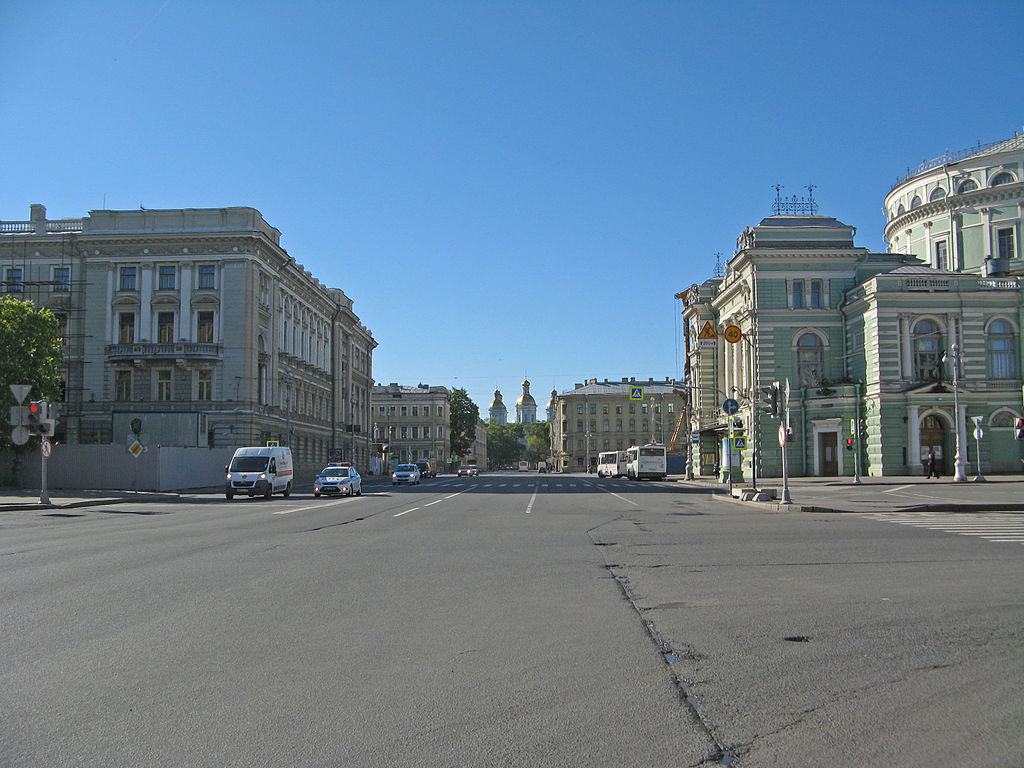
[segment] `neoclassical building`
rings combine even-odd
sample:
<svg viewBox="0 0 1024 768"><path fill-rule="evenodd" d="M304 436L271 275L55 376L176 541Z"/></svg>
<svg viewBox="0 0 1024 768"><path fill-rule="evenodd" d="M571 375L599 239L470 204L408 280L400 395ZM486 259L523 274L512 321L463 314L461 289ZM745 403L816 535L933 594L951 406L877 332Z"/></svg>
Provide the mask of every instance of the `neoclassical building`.
<svg viewBox="0 0 1024 768"><path fill-rule="evenodd" d="M585 471L588 466L596 466L599 452L613 450L625 450L632 446L651 443L670 444L679 436L676 428L684 411L685 398L670 378L639 380L635 377L624 377L617 381L589 379L562 393L552 392L553 418L549 417L551 450L558 471Z"/></svg>
<svg viewBox="0 0 1024 768"><path fill-rule="evenodd" d="M122 443L137 418L144 444L220 447L263 444L272 439L292 447L297 472L315 471L330 458L346 458L367 469L370 456L370 399L374 337L354 313L352 300L340 289L327 287L309 273L280 244L281 233L252 208L92 211L83 218L49 220L43 205L32 205L29 221L0 221L0 265L5 293L32 300L56 313L65 345L65 399L57 438L66 443Z"/></svg>
<svg viewBox="0 0 1024 768"><path fill-rule="evenodd" d="M391 383L387 385L377 385L372 388L372 427L375 444L380 453L374 471L386 471L397 464L434 459L439 467L444 467L450 456L450 434L449 391L446 387L420 384L414 386Z"/></svg>
<svg viewBox="0 0 1024 768"><path fill-rule="evenodd" d="M1022 412L1021 360L1024 263L1020 258L1020 235L1024 189L1024 135L1002 142L946 156L920 166L898 182L886 197L888 253L871 253L854 245L855 228L816 213L813 201L800 201L799 210L778 203L774 215L745 230L723 274L682 291L687 381L691 387L690 427L697 434L692 467L701 475L721 471L730 419L722 410L726 398L737 402L734 426L748 443L740 455L745 480L752 475L778 477L783 469L778 424L759 407L762 391L778 381L789 415L786 463L792 475L918 475L929 450L935 451L943 474L977 472L979 455L982 472L1020 472L1022 452L1013 425ZM982 439L974 439L975 425L980 423Z"/></svg>

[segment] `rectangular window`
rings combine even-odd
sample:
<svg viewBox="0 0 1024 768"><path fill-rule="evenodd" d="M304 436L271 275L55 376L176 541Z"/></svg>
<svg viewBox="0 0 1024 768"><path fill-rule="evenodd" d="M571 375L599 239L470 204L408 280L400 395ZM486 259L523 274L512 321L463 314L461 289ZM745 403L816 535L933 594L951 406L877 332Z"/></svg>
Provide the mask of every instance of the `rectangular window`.
<svg viewBox="0 0 1024 768"><path fill-rule="evenodd" d="M212 343L214 340L214 311L201 311L197 313L197 341L201 343Z"/></svg>
<svg viewBox="0 0 1024 768"><path fill-rule="evenodd" d="M158 337L158 343L165 344L173 343L174 337L174 312L159 312L157 317Z"/></svg>
<svg viewBox="0 0 1024 768"><path fill-rule="evenodd" d="M412 408L411 414L414 418L418 416L418 406L413 405Z"/></svg>
<svg viewBox="0 0 1024 768"><path fill-rule="evenodd" d="M5 271L5 290L10 293L21 293L23 289L22 277L23 273L21 268L7 268Z"/></svg>
<svg viewBox="0 0 1024 768"><path fill-rule="evenodd" d="M791 286L791 300L793 309L800 309L804 308L804 280L793 280Z"/></svg>
<svg viewBox="0 0 1024 768"><path fill-rule="evenodd" d="M402 439L408 439L408 427L403 425L400 429L400 435Z"/></svg>
<svg viewBox="0 0 1024 768"><path fill-rule="evenodd" d="M997 230L998 257L1004 259L1011 259L1015 258L1014 228L1004 228Z"/></svg>
<svg viewBox="0 0 1024 768"><path fill-rule="evenodd" d="M126 402L131 400L132 382L132 370L115 370L115 400Z"/></svg>
<svg viewBox="0 0 1024 768"><path fill-rule="evenodd" d="M615 409L615 413L618 415L622 415L622 406L620 405L616 405Z"/></svg>
<svg viewBox="0 0 1024 768"><path fill-rule="evenodd" d="M576 425L576 431L579 432L583 432L583 420L579 419L578 418Z"/></svg>
<svg viewBox="0 0 1024 768"><path fill-rule="evenodd" d="M196 400L201 401L208 401L212 400L212 384L213 372L208 370L202 370L197 373L197 383Z"/></svg>
<svg viewBox="0 0 1024 768"><path fill-rule="evenodd" d="M424 407L423 405L423 416L425 417L429 417L430 415L430 407L429 405L425 405Z"/></svg>
<svg viewBox="0 0 1024 768"><path fill-rule="evenodd" d="M119 314L119 332L118 339L120 344L129 344L134 343L135 339L134 331L135 327L135 314L132 312L123 312Z"/></svg>
<svg viewBox="0 0 1024 768"><path fill-rule="evenodd" d="M416 439L418 439L418 428L417 426L413 426L412 428L411 426L411 438L415 440Z"/></svg>
<svg viewBox="0 0 1024 768"><path fill-rule="evenodd" d="M820 309L824 306L823 302L822 281L820 280L812 280L810 283L810 308L815 309Z"/></svg>
<svg viewBox="0 0 1024 768"><path fill-rule="evenodd" d="M156 372L156 400L161 401L171 401L171 394L172 372L170 369L158 369Z"/></svg>
<svg viewBox="0 0 1024 768"><path fill-rule="evenodd" d="M124 291L133 291L137 290L136 284L137 268L135 267L120 267L120 275L119 290Z"/></svg>
<svg viewBox="0 0 1024 768"><path fill-rule="evenodd" d="M405 417L409 414L407 412L408 410L407 406L401 406L401 416Z"/></svg>
<svg viewBox="0 0 1024 768"><path fill-rule="evenodd" d="M70 292L70 267L54 267L53 272L53 276L51 290L54 292Z"/></svg>
<svg viewBox="0 0 1024 768"><path fill-rule="evenodd" d="M430 426L424 426L423 429L423 433L422 435L424 439L430 439Z"/></svg>
<svg viewBox="0 0 1024 768"><path fill-rule="evenodd" d="M602 431L606 432L610 431L609 419L604 419L602 425Z"/></svg>
<svg viewBox="0 0 1024 768"><path fill-rule="evenodd" d="M597 411L597 407L596 403L592 403L594 404L590 404L589 409L591 415L596 415Z"/></svg>
<svg viewBox="0 0 1024 768"><path fill-rule="evenodd" d="M584 405L581 403L577 405L577 413L581 416L584 412Z"/></svg>
<svg viewBox="0 0 1024 768"><path fill-rule="evenodd" d="M158 290L175 290L176 268L172 266L160 266L158 276Z"/></svg>
<svg viewBox="0 0 1024 768"><path fill-rule="evenodd" d="M939 240L934 245L934 252L935 258L934 265L936 269L943 270L948 270L948 244L946 240Z"/></svg>
<svg viewBox="0 0 1024 768"><path fill-rule="evenodd" d="M200 265L198 271L198 288L203 289L213 289L215 286L215 265ZM261 298L264 290L263 279L261 278Z"/></svg>

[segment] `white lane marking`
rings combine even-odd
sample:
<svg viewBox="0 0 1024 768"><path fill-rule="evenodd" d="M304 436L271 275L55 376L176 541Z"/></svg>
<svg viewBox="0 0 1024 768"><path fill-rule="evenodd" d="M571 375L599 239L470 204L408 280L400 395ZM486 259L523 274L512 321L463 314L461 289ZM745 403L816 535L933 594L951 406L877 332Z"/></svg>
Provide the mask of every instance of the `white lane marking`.
<svg viewBox="0 0 1024 768"><path fill-rule="evenodd" d="M609 494L621 500L634 506L638 506L636 503L620 495L602 487L598 486L600 490Z"/></svg>
<svg viewBox="0 0 1024 768"><path fill-rule="evenodd" d="M282 515L314 509L322 509L331 506L347 503L355 500L355 497L347 497L333 502L321 503L303 507L285 510L281 510L273 512L274 515Z"/></svg>
<svg viewBox="0 0 1024 768"><path fill-rule="evenodd" d="M443 500L439 499L428 503L424 505L424 507L428 507L439 503Z"/></svg>
<svg viewBox="0 0 1024 768"><path fill-rule="evenodd" d="M891 493L898 492L907 488L913 487L910 485L906 485L904 486L903 486L883 491L883 493Z"/></svg>
<svg viewBox="0 0 1024 768"><path fill-rule="evenodd" d="M532 496L525 511L526 514L530 514L539 491L539 485L534 487L534 491Z"/></svg>
<svg viewBox="0 0 1024 768"><path fill-rule="evenodd" d="M394 518L400 517L413 511L415 511L419 509L419 507L415 507L393 515Z"/></svg>

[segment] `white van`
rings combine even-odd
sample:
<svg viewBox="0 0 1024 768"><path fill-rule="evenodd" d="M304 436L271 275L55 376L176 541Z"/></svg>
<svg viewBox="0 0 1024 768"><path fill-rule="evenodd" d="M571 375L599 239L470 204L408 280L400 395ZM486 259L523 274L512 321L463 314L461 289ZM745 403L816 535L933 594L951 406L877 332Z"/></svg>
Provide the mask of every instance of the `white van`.
<svg viewBox="0 0 1024 768"><path fill-rule="evenodd" d="M261 495L269 499L275 492L281 492L286 498L290 495L293 479L293 468L291 450L287 447L243 447L236 450L229 465L225 467L225 497L230 500L236 494Z"/></svg>

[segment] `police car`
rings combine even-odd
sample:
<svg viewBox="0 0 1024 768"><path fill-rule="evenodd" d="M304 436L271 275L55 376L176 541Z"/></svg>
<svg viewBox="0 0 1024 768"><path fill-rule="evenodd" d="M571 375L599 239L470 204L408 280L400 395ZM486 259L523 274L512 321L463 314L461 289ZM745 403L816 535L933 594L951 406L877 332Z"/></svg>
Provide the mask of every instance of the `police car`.
<svg viewBox="0 0 1024 768"><path fill-rule="evenodd" d="M361 478L354 466L348 462L330 463L319 473L314 483L314 496L319 497L323 494L356 495L361 497Z"/></svg>

